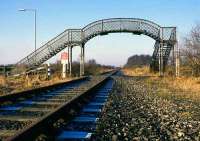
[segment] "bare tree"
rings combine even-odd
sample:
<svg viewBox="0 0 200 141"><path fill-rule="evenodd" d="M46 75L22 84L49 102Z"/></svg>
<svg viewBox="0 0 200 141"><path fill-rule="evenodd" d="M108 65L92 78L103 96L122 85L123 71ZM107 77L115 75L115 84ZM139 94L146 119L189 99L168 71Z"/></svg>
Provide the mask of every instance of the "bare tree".
<svg viewBox="0 0 200 141"><path fill-rule="evenodd" d="M184 47L183 51L186 57L186 61L187 65L189 65L191 67L193 75L198 76L200 75L200 24L196 24L196 26L192 28L192 29L187 37L185 37L184 42Z"/></svg>

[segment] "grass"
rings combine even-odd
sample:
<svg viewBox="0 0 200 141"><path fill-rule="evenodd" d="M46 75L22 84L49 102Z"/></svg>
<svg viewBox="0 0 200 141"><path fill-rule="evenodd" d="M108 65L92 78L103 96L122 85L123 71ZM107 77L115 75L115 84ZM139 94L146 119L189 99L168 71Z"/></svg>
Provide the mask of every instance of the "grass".
<svg viewBox="0 0 200 141"><path fill-rule="evenodd" d="M6 84L6 78L4 76L0 76L0 86L5 86Z"/></svg>
<svg viewBox="0 0 200 141"><path fill-rule="evenodd" d="M149 66L144 66L142 67L129 68L125 68L122 70L125 75L130 76L156 76L159 74L150 73L150 69Z"/></svg>
<svg viewBox="0 0 200 141"><path fill-rule="evenodd" d="M62 82L66 82L71 80L75 78L76 77L72 77L68 76L64 79L61 78L61 73L59 72L55 72L57 73L52 74L50 80L48 80L47 81L45 73L44 75L21 76L19 77L8 77L0 76L0 95L1 95L18 92L35 88L43 86L46 86ZM99 73L97 74L108 71L111 69L100 68L94 73Z"/></svg>
<svg viewBox="0 0 200 141"><path fill-rule="evenodd" d="M35 76L29 76L11 77L6 78L2 76L0 76L0 95L2 95L12 93L18 92L35 88L43 86L46 86L51 85L57 83L69 81L73 79L74 78L68 77L66 79L62 79L58 76L57 75L53 75L51 79L49 80L44 79L44 77L37 75Z"/></svg>
<svg viewBox="0 0 200 141"><path fill-rule="evenodd" d="M163 77L159 77L158 74L154 74L149 72L149 67L146 66L139 68L123 69L124 74L130 76L152 76L148 79L146 80L148 84L149 85L154 84L158 86L160 90L160 93L164 94L165 93L170 89L174 91L169 93L176 93L176 95L180 95L180 97L183 97L195 100L198 99L200 100L200 77L185 77L187 76L177 77L177 78L173 76L167 75Z"/></svg>
<svg viewBox="0 0 200 141"><path fill-rule="evenodd" d="M181 77L177 78L168 76L166 77L161 78L159 77L150 77L147 81L147 82L149 85L153 85L153 84L158 86L159 90L159 94L166 97L178 97L182 99L182 98L189 99L195 101L199 101L200 99L200 80L199 80L200 78L188 77Z"/></svg>

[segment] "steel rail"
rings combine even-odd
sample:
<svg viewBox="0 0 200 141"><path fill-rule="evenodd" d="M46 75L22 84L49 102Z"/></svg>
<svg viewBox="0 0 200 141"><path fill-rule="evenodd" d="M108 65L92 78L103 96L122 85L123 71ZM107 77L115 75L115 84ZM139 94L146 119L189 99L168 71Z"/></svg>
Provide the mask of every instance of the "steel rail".
<svg viewBox="0 0 200 141"><path fill-rule="evenodd" d="M0 120L1 124L0 128L0 132L2 131L1 135L0 133L0 138L8 140L10 136L12 138L13 134L16 135L20 133L29 127L31 127L37 123L41 119L48 116L49 115L53 114L53 111L57 111L60 108L67 103L72 103L69 101L73 101L77 97L81 97L82 93L87 93L88 89L90 89L94 87L100 83L102 81L111 75L115 73L115 70L114 70L101 75L93 78L88 76L69 81L70 82L64 82L53 85L48 86L25 91L13 94L6 95L0 97ZM7 111L3 108L8 107L20 107L20 103L21 105L21 106L20 110L14 110L13 112L9 110ZM23 104L22 103L25 101L30 101L33 103L27 105L27 103ZM52 93L53 95L50 99L48 95L51 95ZM10 125L10 124L14 124L15 126ZM79 86L76 85L79 84ZM12 104L9 103L12 102ZM64 85L64 90L63 88Z"/></svg>
<svg viewBox="0 0 200 141"><path fill-rule="evenodd" d="M88 90L81 93L74 97L70 100L62 105L61 105L53 111L52 111L33 124L30 125L23 129L19 132L13 136L6 139L6 141L24 141L28 139L29 140L33 140L37 137L39 133L45 132L46 129L48 129L48 132L53 132L52 126L58 119L62 117L66 117L70 116L70 109L72 109L75 107L77 107L77 103L81 103L84 102L85 99L91 97L93 92L94 91L100 87L101 87L103 83L104 83L109 79L111 75L115 74L117 72L112 72L111 74L105 77L96 84L90 88Z"/></svg>

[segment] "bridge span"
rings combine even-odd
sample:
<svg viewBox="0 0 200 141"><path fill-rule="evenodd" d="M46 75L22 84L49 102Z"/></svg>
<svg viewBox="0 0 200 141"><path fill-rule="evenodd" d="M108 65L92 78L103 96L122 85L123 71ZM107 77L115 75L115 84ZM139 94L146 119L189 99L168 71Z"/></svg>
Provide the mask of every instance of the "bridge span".
<svg viewBox="0 0 200 141"><path fill-rule="evenodd" d="M179 66L179 58L176 33L176 27L163 27L151 21L142 19L134 18L111 18L109 19L104 19L93 22L80 29L67 29L49 41L38 49L16 63L17 67L23 66L28 70L36 68L49 59L64 49L68 47L69 57L68 55L69 65L69 70L71 75L72 67L72 50L74 46L80 46L81 50L80 69L80 76L84 75L85 46L86 42L96 36L101 35L106 35L109 33L116 33L114 32L122 33L120 32L132 33L138 35L142 34L150 37L155 40L154 51L152 55L152 58L150 66L153 71L159 71L162 76L169 57L171 50L173 54L173 61L176 62L176 75L180 75L178 70Z"/></svg>

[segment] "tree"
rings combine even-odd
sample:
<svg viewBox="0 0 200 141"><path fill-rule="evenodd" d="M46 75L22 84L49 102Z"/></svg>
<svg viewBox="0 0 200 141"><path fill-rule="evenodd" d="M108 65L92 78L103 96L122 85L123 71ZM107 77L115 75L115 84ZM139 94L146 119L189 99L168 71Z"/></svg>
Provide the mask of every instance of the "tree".
<svg viewBox="0 0 200 141"><path fill-rule="evenodd" d="M192 29L187 37L186 36L184 40L184 44L183 53L184 53L186 57L185 58L185 63L189 66L190 66L192 70L192 74L196 76L199 76L200 74L200 24L197 24L196 26L192 28Z"/></svg>
<svg viewBox="0 0 200 141"><path fill-rule="evenodd" d="M134 66L138 67L146 65L149 65L151 60L151 56L149 55L134 55L130 57L129 56L127 63L126 62L125 67L134 67Z"/></svg>

